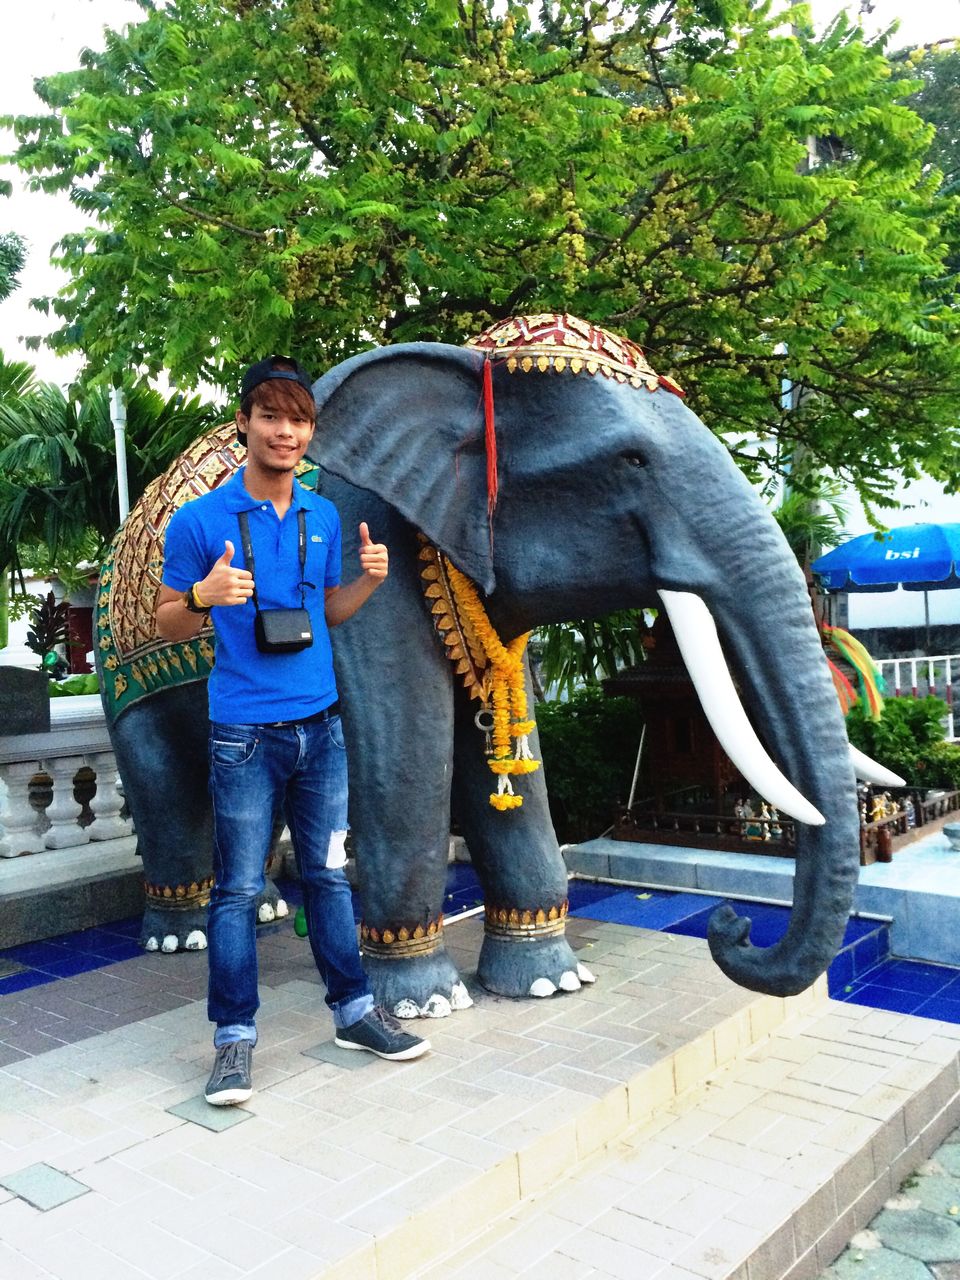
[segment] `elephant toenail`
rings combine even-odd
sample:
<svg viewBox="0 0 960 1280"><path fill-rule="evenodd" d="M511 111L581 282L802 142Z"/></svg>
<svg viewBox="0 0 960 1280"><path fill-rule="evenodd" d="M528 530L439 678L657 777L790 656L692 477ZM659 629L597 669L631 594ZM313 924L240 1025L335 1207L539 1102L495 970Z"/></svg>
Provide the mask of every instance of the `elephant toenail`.
<svg viewBox="0 0 960 1280"><path fill-rule="evenodd" d="M538 978L532 984L529 991L530 995L537 998L545 998L551 996L556 992L557 988L553 982L546 978Z"/></svg>

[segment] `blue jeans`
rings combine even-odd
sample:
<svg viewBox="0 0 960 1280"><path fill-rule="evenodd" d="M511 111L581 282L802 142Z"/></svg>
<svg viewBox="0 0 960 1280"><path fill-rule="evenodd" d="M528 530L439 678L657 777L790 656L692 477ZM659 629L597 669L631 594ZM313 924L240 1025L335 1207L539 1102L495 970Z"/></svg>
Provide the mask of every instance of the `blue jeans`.
<svg viewBox="0 0 960 1280"><path fill-rule="evenodd" d="M360 960L350 890L344 871L347 818L347 774L345 746L339 716L278 728L261 725L210 723L210 782L214 819L214 881L208 917L209 966L208 1017L217 1024L215 1045L238 1039L256 1040L255 1015L259 1005L256 942L257 899L264 887L264 870L275 818L282 810L289 827L301 877L308 934L318 970L327 990L326 999L338 1027L352 1024L372 1009L373 999Z"/></svg>

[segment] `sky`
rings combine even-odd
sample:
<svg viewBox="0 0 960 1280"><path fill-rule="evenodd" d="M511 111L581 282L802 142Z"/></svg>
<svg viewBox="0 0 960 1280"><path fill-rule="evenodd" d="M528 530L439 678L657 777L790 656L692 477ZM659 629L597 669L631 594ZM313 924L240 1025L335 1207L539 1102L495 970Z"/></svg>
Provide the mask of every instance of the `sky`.
<svg viewBox="0 0 960 1280"><path fill-rule="evenodd" d="M136 0L31 0L15 6L8 0L10 11L4 14L4 39L0 47L0 115L27 113L41 106L31 90L34 77L77 67L79 51L86 46L99 47L104 26L119 28L144 16ZM82 229L86 219L70 206L67 197L25 192L20 176L8 168L2 174L13 181L16 193L10 200L0 200L0 230L16 230L27 241L30 251L19 289L0 307L0 349L8 359L29 359L42 378L65 384L74 378L79 360L56 357L43 347L38 353L28 353L19 341L23 335L41 333L54 326L42 316L29 308L29 298L56 291L64 277L48 264L52 244L67 231ZM873 0L874 13L865 20L868 29L881 30L899 17L902 25L896 44L918 43L960 33L960 0ZM820 25L830 20L842 6L842 0L812 0L815 21ZM1 149L8 147L11 135L5 134Z"/></svg>

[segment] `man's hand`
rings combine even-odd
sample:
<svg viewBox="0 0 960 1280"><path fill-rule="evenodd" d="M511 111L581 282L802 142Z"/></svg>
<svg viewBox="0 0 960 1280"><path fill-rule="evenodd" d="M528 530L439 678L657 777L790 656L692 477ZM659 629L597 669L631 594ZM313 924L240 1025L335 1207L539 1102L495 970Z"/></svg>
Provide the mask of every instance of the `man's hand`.
<svg viewBox="0 0 960 1280"><path fill-rule="evenodd" d="M328 627L337 626L349 619L386 579L388 572L388 548L383 544L375 543L371 540L367 522L361 522L359 526L360 547L359 557L362 574L346 586L325 589L325 615Z"/></svg>
<svg viewBox="0 0 960 1280"><path fill-rule="evenodd" d="M225 539L225 550L205 578L194 584L194 594L205 607L241 605L252 596L254 587L253 577L249 571L232 568L231 563L234 553L234 545ZM199 632L204 624L205 615L189 611L184 607L184 593L162 584L158 592L155 617L158 635L171 642L180 642L191 638Z"/></svg>
<svg viewBox="0 0 960 1280"><path fill-rule="evenodd" d="M375 543L371 540L367 523L362 521L359 526L360 545L359 552L360 565L363 572L366 576L379 582L385 579L388 573L388 550L385 544Z"/></svg>
<svg viewBox="0 0 960 1280"><path fill-rule="evenodd" d="M235 551L234 546L229 540L225 540L225 550L219 559L215 562L207 576L196 584L196 594L204 605L215 606L228 606L244 604L253 594L254 586L253 576L249 571L233 568L231 562Z"/></svg>

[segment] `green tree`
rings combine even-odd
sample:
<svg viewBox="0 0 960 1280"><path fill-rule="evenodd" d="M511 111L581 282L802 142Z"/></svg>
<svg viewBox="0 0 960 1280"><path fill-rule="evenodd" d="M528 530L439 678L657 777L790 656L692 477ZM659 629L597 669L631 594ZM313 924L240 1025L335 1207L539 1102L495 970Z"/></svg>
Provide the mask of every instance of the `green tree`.
<svg viewBox="0 0 960 1280"><path fill-rule="evenodd" d="M31 366L23 362L7 361L0 351L0 415L17 403L22 395L30 390L34 383L34 372ZM5 648L9 642L10 600L10 566L0 558L0 649Z"/></svg>
<svg viewBox="0 0 960 1280"><path fill-rule="evenodd" d="M635 666L645 660L644 642L650 635L643 610L624 610L600 618L548 625L538 629L532 648L541 694L570 699L581 686L595 685L623 669Z"/></svg>
<svg viewBox="0 0 960 1280"><path fill-rule="evenodd" d="M41 383L27 387L13 398L0 398L0 563L21 585L24 568L56 573L69 583L82 563L98 563L118 525L118 510L115 442L106 389L94 388L77 400L67 397L58 386ZM153 477L161 473L195 437L223 420L223 412L197 399L166 398L142 384L127 392L127 459L129 496L132 504ZM0 365L0 389L5 371L11 367Z"/></svg>
<svg viewBox="0 0 960 1280"><path fill-rule="evenodd" d="M836 546L843 540L847 511L842 499L842 486L835 481L821 478L816 485L813 495L793 489L785 492L772 512L786 540L802 568L807 569L811 559Z"/></svg>
<svg viewBox="0 0 960 1280"><path fill-rule="evenodd" d="M942 175L940 193L947 197L960 195L960 48L955 41L952 46L941 45L909 51L896 56L896 74L906 77L916 77L922 86L908 101L921 117L934 127L935 131L928 159L929 164ZM953 300L956 305L957 293L956 278L960 272L960 210L954 202L950 219L945 228L952 247L947 263L953 276Z"/></svg>
<svg viewBox="0 0 960 1280"><path fill-rule="evenodd" d="M13 232L0 234L0 302L4 301L17 286L19 274L25 262L26 252L22 239Z"/></svg>
<svg viewBox="0 0 960 1280"><path fill-rule="evenodd" d="M955 190L960 180L960 49L955 45L906 51L900 56L894 56L898 75L920 82L920 87L908 101L922 118L934 126L935 132L928 161L942 173L944 189Z"/></svg>
<svg viewBox="0 0 960 1280"><path fill-rule="evenodd" d="M48 113L16 119L17 163L43 189L64 189L93 222L60 242L58 258L71 280L60 296L42 301L60 317L54 347L84 351L94 380L107 383L134 366L147 375L166 367L181 384L233 381L239 366L265 349L293 349L321 367L376 342L424 338L459 342L495 318L521 311L565 309L630 335L687 388L691 404L724 438L748 473L757 472L756 438L767 440L773 467L786 470L797 451L880 504L893 502L897 471L911 478L920 470L959 484L960 316L942 285L955 205L925 163L932 131L903 101L917 84L893 79L883 49L840 18L822 38L813 38L805 9L794 10L795 35L765 0L640 0L633 4L548 0L536 7L504 0L142 0L145 20L84 55L81 68L37 83ZM793 379L800 409L783 411L780 380ZM810 138L817 139L818 164L809 164Z"/></svg>
<svg viewBox="0 0 960 1280"><path fill-rule="evenodd" d="M0 302L4 301L17 286L19 274L24 266L26 258L26 250L23 240L15 232L0 233ZM0 196L9 196L12 192L12 184L6 181L0 181Z"/></svg>

